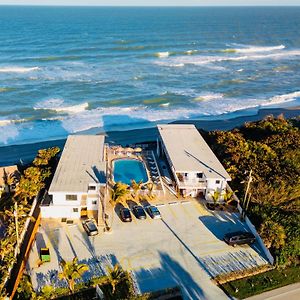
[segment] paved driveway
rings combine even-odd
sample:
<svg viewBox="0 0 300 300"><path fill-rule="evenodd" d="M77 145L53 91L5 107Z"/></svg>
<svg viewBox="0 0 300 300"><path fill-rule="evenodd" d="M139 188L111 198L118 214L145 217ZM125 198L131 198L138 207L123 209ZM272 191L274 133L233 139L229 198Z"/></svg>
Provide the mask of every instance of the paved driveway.
<svg viewBox="0 0 300 300"><path fill-rule="evenodd" d="M29 260L28 268L31 273L34 287L37 289L46 284L62 285L66 283L57 281L58 259L70 260L76 255L80 261L88 264L90 268L84 279L88 279L89 276L104 274L106 265L118 262L127 270L131 271L140 292L152 291L180 285L185 299L227 299L226 295L211 282L210 278L222 272L247 268L267 263L256 244L252 247L246 246L233 248L225 244L222 240L224 233L244 228L244 224L240 222L237 215L228 213L210 213L199 203L193 201L174 205L168 204L159 208L163 217L163 220L153 220L149 217L145 220L138 220L133 216L133 223L122 223L116 214L114 215L113 230L111 234L104 234L89 238L83 230L81 224L68 225L48 220L44 220ZM35 266L38 259L37 249L44 244L49 245L52 256L52 261L39 267Z"/></svg>

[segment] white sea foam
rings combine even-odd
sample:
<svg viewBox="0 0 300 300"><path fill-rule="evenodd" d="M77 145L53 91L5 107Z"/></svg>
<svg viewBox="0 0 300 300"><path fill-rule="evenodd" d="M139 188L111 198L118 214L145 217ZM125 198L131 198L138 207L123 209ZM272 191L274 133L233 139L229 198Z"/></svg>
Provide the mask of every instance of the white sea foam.
<svg viewBox="0 0 300 300"><path fill-rule="evenodd" d="M297 59L300 55L300 50L290 50L288 51L284 51L276 53L260 54L252 54L237 56L236 55L230 56L214 56L202 55L184 56L170 57L163 60L159 60L155 62L156 64L169 67L188 65L208 65L214 63L228 61L241 61L252 60L275 59Z"/></svg>
<svg viewBox="0 0 300 300"><path fill-rule="evenodd" d="M198 50L187 50L185 53L188 55L192 55L198 52Z"/></svg>
<svg viewBox="0 0 300 300"><path fill-rule="evenodd" d="M160 52L156 53L156 57L157 56L161 58L164 58L169 57L170 53L168 51L166 52Z"/></svg>
<svg viewBox="0 0 300 300"><path fill-rule="evenodd" d="M20 123L25 122L26 122L26 119L3 119L1 120L0 121L0 127L5 126L12 124Z"/></svg>
<svg viewBox="0 0 300 300"><path fill-rule="evenodd" d="M158 106L162 107L168 107L170 104L170 102L166 102L168 103L163 103Z"/></svg>
<svg viewBox="0 0 300 300"><path fill-rule="evenodd" d="M187 89L176 92L188 94L193 98L202 97L201 101L196 101L182 107L168 105L166 102L162 108L142 105L136 106L118 107L114 106L106 108L101 107L90 110L84 110L78 113L65 115L43 119L47 124L40 122L35 122L27 119L26 123L18 123L22 120L13 119L13 120L6 119L0 121L1 126L0 144L19 142L32 140L35 136L59 137L64 136L66 132L73 133L94 128L103 128L110 131L115 125L119 128L129 126L143 126L148 123L153 122L166 122L174 120L194 119L198 119L205 116L215 116L232 112L240 111L246 109L257 109L264 106L271 105L283 106L288 102L295 100L300 97L300 91L296 91L289 93L273 96L269 98L250 98L246 99L236 98L227 98L223 94L207 92L196 96L196 91L192 89Z"/></svg>
<svg viewBox="0 0 300 300"><path fill-rule="evenodd" d="M9 124L13 123L12 120L0 120L0 126L5 126Z"/></svg>
<svg viewBox="0 0 300 300"><path fill-rule="evenodd" d="M194 101L209 101L214 100L221 99L225 96L221 93L208 92L208 91L200 93L196 90L191 88L186 88L188 89L169 89L159 95L163 95L162 96L167 94L170 93L172 94L185 96L193 98Z"/></svg>
<svg viewBox="0 0 300 300"><path fill-rule="evenodd" d="M270 52L280 50L286 49L284 45L279 45L277 46L265 46L267 47L259 46L247 46L244 48L231 49L238 53L253 53L266 52Z"/></svg>
<svg viewBox="0 0 300 300"><path fill-rule="evenodd" d="M0 139L0 144L6 145L7 144L15 139L19 135L19 131L16 124L14 124L16 120L0 120L0 126L1 130Z"/></svg>
<svg viewBox="0 0 300 300"><path fill-rule="evenodd" d="M206 93L199 95L193 99L196 101L209 101L223 99L223 97L224 95L220 93Z"/></svg>
<svg viewBox="0 0 300 300"><path fill-rule="evenodd" d="M264 104L262 105L268 105L279 104L288 102L296 100L298 98L300 98L300 91L296 91L296 92L289 93L287 94L279 95L272 97Z"/></svg>
<svg viewBox="0 0 300 300"><path fill-rule="evenodd" d="M5 67L1 67L0 69L0 73L25 73L40 70L40 68L38 67L22 67L12 66L9 66Z"/></svg>
<svg viewBox="0 0 300 300"><path fill-rule="evenodd" d="M69 105L65 106L64 104L64 100L59 98L51 98L53 99L48 99L37 104L34 108L36 110L51 110L55 111L59 113L69 113L74 114L79 113L84 111L88 108L88 104L87 102L79 104L73 105Z"/></svg>

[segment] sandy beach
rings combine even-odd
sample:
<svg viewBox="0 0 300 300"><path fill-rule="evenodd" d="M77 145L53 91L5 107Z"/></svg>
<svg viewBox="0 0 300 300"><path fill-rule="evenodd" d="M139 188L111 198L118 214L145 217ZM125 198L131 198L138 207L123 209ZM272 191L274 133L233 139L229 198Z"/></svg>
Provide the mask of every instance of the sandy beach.
<svg viewBox="0 0 300 300"><path fill-rule="evenodd" d="M197 120L186 120L173 122L176 123L195 124L198 129L202 129L207 131L216 130L229 130L242 125L246 122L259 120L264 118L266 116L272 114L275 116L282 114L287 118L292 118L300 116L300 106L295 107L260 109L257 114L249 116L237 117L224 120L213 120L209 121ZM59 140L55 140L29 144L15 145L0 147L0 166L15 164L22 162L27 163L31 161L35 156L38 149L56 146L63 148L66 139L61 139ZM106 142L115 144L128 145L126 144L141 143L155 141L157 136L157 128L146 128L144 129L140 129L124 131L116 131L106 132Z"/></svg>

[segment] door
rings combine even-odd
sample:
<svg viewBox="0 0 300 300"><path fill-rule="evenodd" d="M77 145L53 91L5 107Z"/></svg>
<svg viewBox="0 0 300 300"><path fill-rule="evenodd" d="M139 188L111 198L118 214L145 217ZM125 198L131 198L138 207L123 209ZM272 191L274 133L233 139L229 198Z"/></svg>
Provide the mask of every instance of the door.
<svg viewBox="0 0 300 300"><path fill-rule="evenodd" d="M83 207L81 208L80 217L83 218L87 217L87 207Z"/></svg>

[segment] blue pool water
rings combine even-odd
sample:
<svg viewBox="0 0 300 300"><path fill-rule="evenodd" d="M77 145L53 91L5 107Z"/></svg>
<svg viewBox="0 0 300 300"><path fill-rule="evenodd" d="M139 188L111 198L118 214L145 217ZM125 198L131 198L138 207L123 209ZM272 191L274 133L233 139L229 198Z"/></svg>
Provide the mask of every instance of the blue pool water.
<svg viewBox="0 0 300 300"><path fill-rule="evenodd" d="M145 167L143 163L137 160L133 159L120 159L115 161L114 160L113 167L114 181L117 182L121 182L129 185L131 184L131 180L135 180L137 182L142 181L147 183L148 179L147 173Z"/></svg>

